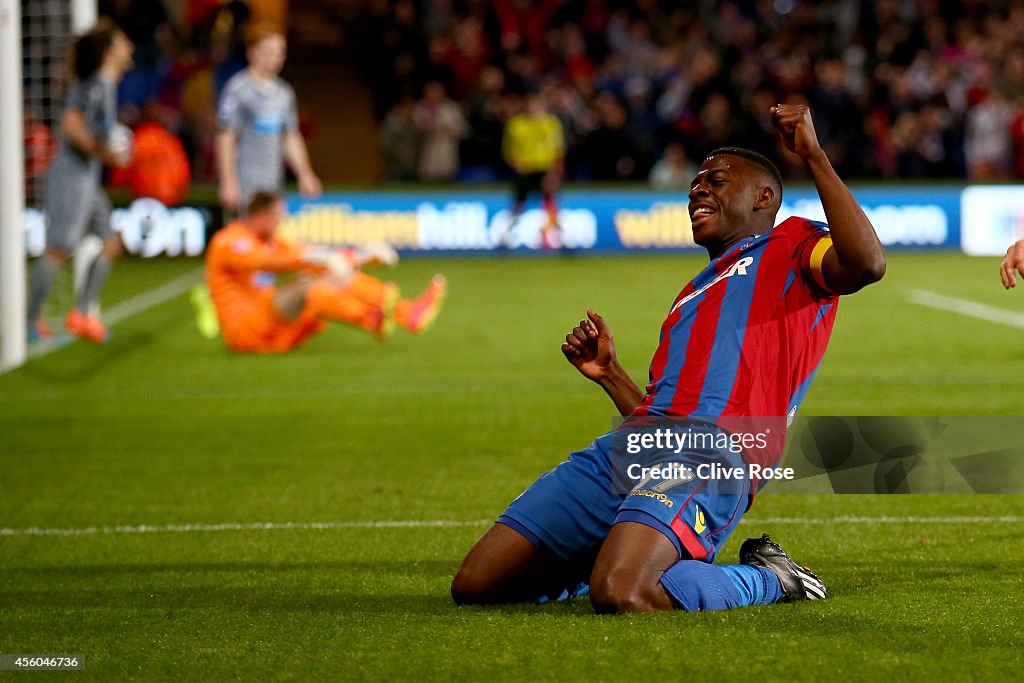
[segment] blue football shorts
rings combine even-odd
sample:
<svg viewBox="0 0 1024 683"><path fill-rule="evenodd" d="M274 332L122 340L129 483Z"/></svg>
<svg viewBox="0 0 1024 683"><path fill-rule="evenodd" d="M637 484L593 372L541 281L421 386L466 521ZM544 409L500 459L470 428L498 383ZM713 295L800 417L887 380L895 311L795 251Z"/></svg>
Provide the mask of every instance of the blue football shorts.
<svg viewBox="0 0 1024 683"><path fill-rule="evenodd" d="M623 478L628 473L623 458L622 433L612 430L541 477L509 505L497 521L517 531L537 546L548 550L560 558L569 560L594 551L608 535L613 525L619 522L634 522L644 524L661 532L674 544L681 558L712 562L748 507L751 493L749 481L744 478L722 480L713 476L667 479ZM645 453L646 464L661 465L672 463L693 473L747 467L741 455L727 448L676 452Z"/></svg>

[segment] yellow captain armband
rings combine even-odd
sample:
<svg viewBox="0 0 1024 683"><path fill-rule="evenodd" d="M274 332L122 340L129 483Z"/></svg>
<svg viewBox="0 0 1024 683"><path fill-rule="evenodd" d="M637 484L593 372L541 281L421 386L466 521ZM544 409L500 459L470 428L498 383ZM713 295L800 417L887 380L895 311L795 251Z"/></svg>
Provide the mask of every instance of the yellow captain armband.
<svg viewBox="0 0 1024 683"><path fill-rule="evenodd" d="M811 253L809 261L810 271L816 283L825 290L828 291L822 272L822 266L825 254L833 246L833 241L831 237L825 236L816 243Z"/></svg>

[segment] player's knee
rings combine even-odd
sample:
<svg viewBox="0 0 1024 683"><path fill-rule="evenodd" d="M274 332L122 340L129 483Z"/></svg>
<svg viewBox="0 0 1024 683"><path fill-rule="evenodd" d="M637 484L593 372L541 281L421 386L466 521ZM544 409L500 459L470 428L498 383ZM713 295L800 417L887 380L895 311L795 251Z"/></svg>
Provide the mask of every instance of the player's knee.
<svg viewBox="0 0 1024 683"><path fill-rule="evenodd" d="M622 571L597 572L591 577L590 592L591 603L598 614L613 614L658 611L659 608L650 589L642 578L630 572Z"/></svg>
<svg viewBox="0 0 1024 683"><path fill-rule="evenodd" d="M112 260L120 257L124 251L122 242L119 235L113 235L104 239L103 248L103 252L104 256Z"/></svg>
<svg viewBox="0 0 1024 683"><path fill-rule="evenodd" d="M44 253L45 258L59 265L63 265L70 257L70 251L65 249L54 247L47 247Z"/></svg>
<svg viewBox="0 0 1024 683"><path fill-rule="evenodd" d="M481 562L479 554L471 550L462 563L451 584L451 594L456 605L486 604L494 602L496 589L493 574L486 562Z"/></svg>
<svg viewBox="0 0 1024 683"><path fill-rule="evenodd" d="M451 594L454 601L457 605L486 604L491 602L492 589L490 583L482 572L476 571L465 562L453 579L451 586Z"/></svg>

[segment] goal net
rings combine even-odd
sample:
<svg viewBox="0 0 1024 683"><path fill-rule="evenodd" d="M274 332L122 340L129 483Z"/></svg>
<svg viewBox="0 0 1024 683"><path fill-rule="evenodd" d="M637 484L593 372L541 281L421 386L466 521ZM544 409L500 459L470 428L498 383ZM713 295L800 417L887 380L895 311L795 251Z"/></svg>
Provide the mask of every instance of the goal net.
<svg viewBox="0 0 1024 683"><path fill-rule="evenodd" d="M10 45L6 55L13 53L21 86L22 178L21 197L13 196L19 192L5 184L0 202L17 204L22 218L22 240L25 252L33 258L41 254L45 244L45 225L44 202L47 191L46 172L58 150L59 124L71 75L70 61L73 36L91 28L96 18L96 0L13 0L14 17L20 12L20 45ZM73 304L76 283L75 264L82 270L83 254L76 254L56 279L42 319L56 331L62 327L64 317ZM0 334L7 336L13 334L7 322L15 311L24 316L25 302L11 300L15 297L24 298L25 288L12 287L8 277L0 293L0 301L6 312ZM7 357L10 346L6 342L4 363L9 365L18 362ZM91 254L97 246L87 242L81 251ZM4 263L11 272L14 255L8 254ZM13 226L5 225L1 229L10 230Z"/></svg>

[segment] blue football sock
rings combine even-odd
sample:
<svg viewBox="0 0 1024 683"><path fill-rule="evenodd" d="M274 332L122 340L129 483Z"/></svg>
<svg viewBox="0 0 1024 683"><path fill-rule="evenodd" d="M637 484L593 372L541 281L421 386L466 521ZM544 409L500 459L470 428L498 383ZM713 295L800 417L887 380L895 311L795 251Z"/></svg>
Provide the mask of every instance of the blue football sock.
<svg viewBox="0 0 1024 683"><path fill-rule="evenodd" d="M743 605L749 606L775 603L782 598L783 594L780 581L773 571L765 567L751 564L721 565L720 566L743 597Z"/></svg>
<svg viewBox="0 0 1024 683"><path fill-rule="evenodd" d="M754 565L713 565L694 560L681 560L671 567L662 575L661 584L681 608L686 611L709 611L772 603L782 597L781 584L771 570Z"/></svg>

